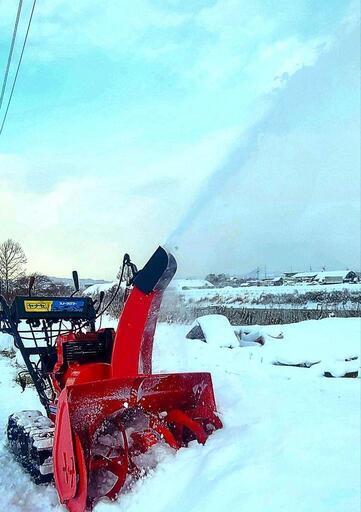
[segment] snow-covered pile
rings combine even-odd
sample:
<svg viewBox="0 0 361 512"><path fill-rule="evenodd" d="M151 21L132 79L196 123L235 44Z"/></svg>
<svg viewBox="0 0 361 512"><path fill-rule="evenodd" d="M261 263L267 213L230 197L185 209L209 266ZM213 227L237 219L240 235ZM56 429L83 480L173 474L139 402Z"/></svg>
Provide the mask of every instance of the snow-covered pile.
<svg viewBox="0 0 361 512"><path fill-rule="evenodd" d="M232 348L240 346L239 341L234 330L225 316L215 314L213 315L207 315L197 318L191 328L191 332L198 327L205 341L209 344L216 347L227 347Z"/></svg>
<svg viewBox="0 0 361 512"><path fill-rule="evenodd" d="M322 359L343 360L360 354L360 320L332 318L282 326L283 340L268 338L264 346L237 347L232 349L185 338L190 326L161 324L157 328L154 352L154 372L211 371L215 394L224 427L212 435L204 446L193 443L175 454L165 453L160 464L115 503L98 503L95 512L210 512L224 510L262 512L292 511L297 512L358 512L360 501L360 379L328 379L320 376L320 365L307 368L272 365L273 360L282 358L287 361ZM36 488L9 455L2 440L0 447L0 509L12 512L60 512L54 489L48 486ZM9 413L20 408L39 408L34 391L27 389L23 395L13 381L15 371L8 358L0 358L0 423L3 428Z"/></svg>
<svg viewBox="0 0 361 512"><path fill-rule="evenodd" d="M360 367L360 319L339 319L336 323L334 319L325 319L321 321L313 320L293 325L291 324L283 326L284 343L273 346L265 346L264 355L268 360L285 364L303 364L307 366L317 363L321 364L314 366L313 371L323 375L327 370L335 376L341 376L348 372L355 371L355 365ZM343 325L343 330L338 326ZM342 375L342 367L345 371ZM323 329L318 328L321 324Z"/></svg>
<svg viewBox="0 0 361 512"><path fill-rule="evenodd" d="M196 339L204 341L207 343L220 348L225 347L231 348L258 345L256 344L264 345L268 339L283 339L283 333L279 326L261 326L257 325L251 326L241 326L235 327L231 325L227 317L219 314L211 314L199 317L194 321L186 337L189 339Z"/></svg>
<svg viewBox="0 0 361 512"><path fill-rule="evenodd" d="M291 335L287 335L286 340L283 330L278 326L247 326L233 327L225 316L213 314L199 317L194 321L186 338L204 341L214 347L224 348L249 347L268 344L261 352L254 352L253 356L261 357L265 361L281 365L311 367L318 364L317 370L321 375L341 377L357 373L360 365L360 347L357 342L357 338L351 335L345 346L338 337L338 333L331 330L320 334L316 344L313 335L317 321L312 321L301 324L301 330L294 325L291 330ZM285 340L284 344L273 343L274 340ZM286 334L289 329L286 325Z"/></svg>
<svg viewBox="0 0 361 512"><path fill-rule="evenodd" d="M253 325L255 326L242 326L235 329L236 332L240 340L240 346L251 346L257 343L263 345L271 339L274 340L282 340L284 337L282 329L279 325L265 326Z"/></svg>

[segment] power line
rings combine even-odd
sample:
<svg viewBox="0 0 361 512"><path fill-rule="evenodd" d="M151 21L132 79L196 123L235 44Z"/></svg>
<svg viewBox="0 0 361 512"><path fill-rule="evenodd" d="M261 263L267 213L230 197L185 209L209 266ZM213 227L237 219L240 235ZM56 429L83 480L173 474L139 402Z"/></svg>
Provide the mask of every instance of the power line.
<svg viewBox="0 0 361 512"><path fill-rule="evenodd" d="M17 80L22 60L29 33L32 20L37 0L34 0L26 32L25 37L22 48L18 64L14 79L9 98L7 105L2 123L0 129L0 136L1 136L7 117L7 116L12 98Z"/></svg>
<svg viewBox="0 0 361 512"><path fill-rule="evenodd" d="M2 88L0 98L0 111L2 106L2 105L6 87L8 76L12 58L15 43L21 12L23 0L19 0L18 8L15 23L13 34L8 57L5 73Z"/></svg>

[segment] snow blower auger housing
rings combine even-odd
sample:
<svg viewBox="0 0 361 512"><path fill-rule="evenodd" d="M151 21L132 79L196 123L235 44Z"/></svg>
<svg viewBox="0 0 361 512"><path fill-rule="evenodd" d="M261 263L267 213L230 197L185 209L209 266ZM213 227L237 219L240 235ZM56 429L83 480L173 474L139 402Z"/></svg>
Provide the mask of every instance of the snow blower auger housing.
<svg viewBox="0 0 361 512"><path fill-rule="evenodd" d="M38 411L24 411L11 415L8 424L8 440L11 451L37 482L47 482L54 478L60 501L72 512L91 510L96 502L105 496L112 500L135 479L143 475L146 468L143 463L159 443L164 443L175 449L186 446L192 439L204 444L211 432L223 426L217 415L211 377L209 373L152 374L152 352L155 327L163 293L176 271L175 258L160 246L140 272L126 255L123 262L122 275L128 274L126 297L116 331L110 328L95 330L95 324L104 296L95 310L93 299L86 297L30 297L16 297L10 307L0 296L0 329L13 335L16 347L20 350L41 402L47 413L47 418ZM75 273L76 291L79 286Z"/></svg>

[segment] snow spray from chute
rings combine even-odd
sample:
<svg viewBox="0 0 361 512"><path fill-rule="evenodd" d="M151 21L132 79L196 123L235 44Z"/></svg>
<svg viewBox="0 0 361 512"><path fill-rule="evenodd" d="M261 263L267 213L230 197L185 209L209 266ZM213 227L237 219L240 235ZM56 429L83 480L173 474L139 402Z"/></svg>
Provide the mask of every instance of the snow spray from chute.
<svg viewBox="0 0 361 512"><path fill-rule="evenodd" d="M228 156L222 164L215 169L215 170L208 178L201 187L198 193L188 209L182 217L180 221L173 231L172 231L163 245L170 251L177 250L177 245L180 238L191 226L209 203L209 198L214 197L221 188L244 167L257 148L259 139L269 121L269 116L263 115L260 120L253 125L242 137L236 148L233 148Z"/></svg>
<svg viewBox="0 0 361 512"><path fill-rule="evenodd" d="M209 204L210 198L214 200L219 192L223 189L228 182L243 170L252 157L256 152L265 135L269 132L274 131L282 119L282 112L289 109L289 93L293 90L291 85L293 78L291 76L291 80L283 83L281 87L274 89L263 97L259 102L260 106L254 115L256 119L244 133L240 135L240 140L234 146L224 160L205 181L199 190L195 197L175 228L169 235L163 244L169 251L174 252L178 250L181 237L191 228L197 219Z"/></svg>
<svg viewBox="0 0 361 512"><path fill-rule="evenodd" d="M224 160L205 181L196 195L193 201L175 228L170 234L164 244L172 252L177 250L182 236L191 229L197 219L209 205L211 200L215 200L224 187L234 178L241 173L257 151L265 136L278 131L284 122L284 112L290 112L292 95L297 88L297 81L294 76L303 71L302 67L297 73L288 80L283 82L280 88L274 89L260 100L262 111L258 110L258 117L248 129L240 136L240 140L233 148Z"/></svg>

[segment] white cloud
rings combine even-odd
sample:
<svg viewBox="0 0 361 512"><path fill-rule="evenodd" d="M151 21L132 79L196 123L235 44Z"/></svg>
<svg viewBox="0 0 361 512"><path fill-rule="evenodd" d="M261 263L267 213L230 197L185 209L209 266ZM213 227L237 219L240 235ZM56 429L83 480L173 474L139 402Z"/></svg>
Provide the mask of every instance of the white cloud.
<svg viewBox="0 0 361 512"><path fill-rule="evenodd" d="M22 183L28 171L29 166L26 162L21 156L16 154L12 154L0 153L0 173L1 183L10 182L16 185Z"/></svg>
<svg viewBox="0 0 361 512"><path fill-rule="evenodd" d="M205 184L185 222L176 233L172 243L180 248L178 255L186 273L202 267L204 273L217 267L230 272L245 271L266 263L278 271L291 265L306 269L309 264L335 266L359 266L360 242L360 149L359 87L354 64L359 60L358 29L351 34L344 34L320 56L313 66L303 67L290 78L283 89L273 96L274 102L269 111L250 131L248 139L243 146L236 146L224 166L220 166Z"/></svg>
<svg viewBox="0 0 361 512"><path fill-rule="evenodd" d="M200 12L197 20L200 25L214 34L219 38L225 40L230 40L247 38L256 36L267 35L273 33L278 24L275 17L271 18L264 14L264 10L261 2L247 2L240 0L218 0L212 6L203 8Z"/></svg>
<svg viewBox="0 0 361 512"><path fill-rule="evenodd" d="M157 6L149 0L133 0L129 2L120 2L116 0L110 0L100 3L95 0L78 0L70 2L66 0L44 0L37 3L29 43L29 52L34 58L49 59L55 59L62 56L77 55L97 48L109 52L110 58L123 53L130 48L134 51L137 42L141 41L149 30L155 29L160 31L179 27L186 21L187 16L175 12L170 9ZM0 31L7 32L11 28L15 14L14 3L10 0L6 0L1 7L2 15L0 23ZM30 2L24 6L24 14L30 9ZM138 51L142 52L142 47L138 46Z"/></svg>
<svg viewBox="0 0 361 512"><path fill-rule="evenodd" d="M230 182L229 188L219 178L216 190L204 198L206 207L199 223L189 227L188 272L192 271L190 261L194 261L196 273L219 268L240 269L263 257L265 262L289 261L291 254L303 261L316 255L312 240L325 248L324 231L316 228L323 223L329 232L334 224L335 240L328 248L345 258L352 245L356 222L343 214L349 203L352 216L358 211L351 182L343 182L342 171L355 165L356 158L348 134L355 133L355 127L350 124L334 128L321 119L334 109L345 110L341 99L322 82L323 74L300 81L301 94L291 96L288 85L306 75L332 47L329 37L282 37L277 33L278 19L265 17L258 5L232 0L215 2L211 8L190 14L167 11L147 1L127 2L127 12L116 2L77 1L48 0L41 3L32 39L33 58L37 57L44 46L50 59L87 52L100 48L111 56L123 52L139 52L147 58L169 58L169 63L187 83L188 90L206 95L211 88L218 91L219 102L226 101L229 83L246 101L246 107L261 103L261 94L282 86L285 99L281 111L289 113L282 122L294 125L290 133L280 135L280 117L272 117L265 137L258 139L244 177ZM64 154L38 149L21 157L13 154L0 155L0 215L1 239L9 236L19 239L24 245L32 270L68 275L75 265L82 273L96 277L113 277L123 252L129 249L141 264L157 243L166 237L192 199L200 185L224 157L239 133L245 130L248 121L243 118L239 125L213 132L206 128L188 144L175 143L152 152L141 146L147 136L138 131L130 144L129 131L112 139L111 152L98 153L91 147L76 154ZM203 30L198 42L166 41L160 37L148 38L154 28L161 34L163 30L180 28L189 22ZM303 94L303 88L311 90L320 103L327 96L329 110L318 110L314 105L306 110L311 98ZM340 64L351 56L346 53L328 65L328 74L343 79ZM296 117L300 104L305 110L305 118L320 124L324 133L304 127L302 117ZM191 50L185 65L178 53L180 49ZM218 125L227 126L222 118Z"/></svg>
<svg viewBox="0 0 361 512"><path fill-rule="evenodd" d="M250 77L257 77L254 90L259 94L267 93L270 90L284 85L286 80L299 70L306 66L313 66L322 52L326 51L329 47L331 43L330 37L312 39L307 41L301 41L296 37L292 37L284 40L279 40L272 44L261 46L256 59L248 68L247 72Z"/></svg>
<svg viewBox="0 0 361 512"><path fill-rule="evenodd" d="M342 28L350 31L354 29L360 24L360 15L361 5L359 1L357 0L351 0L347 9L344 17L342 21L343 28L342 26Z"/></svg>
<svg viewBox="0 0 361 512"><path fill-rule="evenodd" d="M164 240L190 202L201 181L211 172L216 162L222 158L237 136L238 129L228 129L208 136L195 144L184 145L177 152L147 163L146 158L137 162L137 166L123 167L121 173L104 174L98 170L109 165L103 157L92 165L99 171L64 177L60 182L55 180L49 189L26 186L40 156L31 164L15 155L0 155L0 212L1 240L10 237L21 241L28 257L30 270L63 275L69 274L74 266L87 275L112 278L118 267L122 253L126 251L133 252L136 259L142 264L157 244ZM56 172L57 167L63 165L61 161L48 163L48 173Z"/></svg>
<svg viewBox="0 0 361 512"><path fill-rule="evenodd" d="M100 4L94 0L79 0L72 2L65 0L43 0L37 7L27 51L28 58L52 61L62 57L71 58L100 49L106 59L132 58L136 56L163 64L183 82L183 86L206 88L223 87L230 80L242 86L251 80L257 90L263 89L260 82L267 82L266 90L273 85L275 77L284 73L292 73L301 66L310 63L310 54L317 52L317 46L325 41L314 37L302 40L296 37L282 38L279 34L280 25L284 22L279 12L266 9L262 2L246 2L242 0L219 0L207 7L192 10L180 9L168 3L156 3L150 0L137 0L121 2L114 0L108 0ZM14 7L11 0L6 0L1 10L4 14L0 23L0 32L8 33L13 23Z"/></svg>

